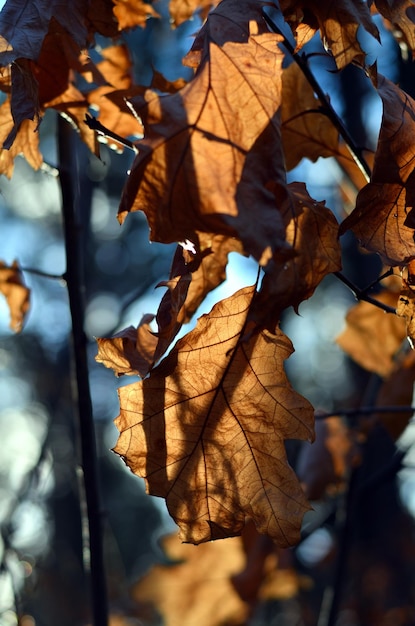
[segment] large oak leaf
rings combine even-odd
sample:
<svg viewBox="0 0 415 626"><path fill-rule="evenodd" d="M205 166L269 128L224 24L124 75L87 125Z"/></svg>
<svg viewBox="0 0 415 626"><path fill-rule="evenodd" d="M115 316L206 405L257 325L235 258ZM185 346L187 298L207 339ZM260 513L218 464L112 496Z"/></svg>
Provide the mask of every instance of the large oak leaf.
<svg viewBox="0 0 415 626"><path fill-rule="evenodd" d="M284 162L281 143L279 107L281 103L281 70L282 54L277 47L279 37L267 31L261 16L261 4L250 1L223 0L209 16L202 37L205 46L202 60L194 79L176 94L161 97L149 90L144 101L131 100L146 128L146 137L136 144L139 150L123 192L119 213L120 222L124 220L129 211L144 210L150 224L152 240L167 242L192 240L195 230L240 237L247 251L266 264L273 248L286 248L283 224L268 186L273 181L285 183Z"/></svg>
<svg viewBox="0 0 415 626"><path fill-rule="evenodd" d="M367 250L380 254L386 264L394 266L407 264L415 255L414 229L415 223L413 211L415 195L415 181L413 172L415 167L415 101L402 90L382 76L377 87L383 103L383 114L371 181L359 193L354 211L345 219L340 228L340 234L351 228L361 243Z"/></svg>
<svg viewBox="0 0 415 626"><path fill-rule="evenodd" d="M252 518L259 532L270 535L281 547L298 542L302 516L309 506L286 457L284 439L294 438L309 439L313 437L313 410L310 404L293 390L285 375L283 362L292 353L292 344L279 329L275 334L265 331L241 342L255 287L248 287L216 305L209 314L200 319L196 328L182 339L147 379L119 389L121 412L116 421L120 434L115 450L135 473L145 478L148 493L165 498L170 513L180 527L182 541L197 543L240 534L247 518Z"/></svg>

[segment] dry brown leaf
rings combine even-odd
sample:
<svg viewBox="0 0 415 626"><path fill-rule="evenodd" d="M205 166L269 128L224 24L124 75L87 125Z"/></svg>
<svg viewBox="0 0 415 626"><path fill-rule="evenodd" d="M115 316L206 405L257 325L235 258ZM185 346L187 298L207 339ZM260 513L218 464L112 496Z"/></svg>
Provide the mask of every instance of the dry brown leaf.
<svg viewBox="0 0 415 626"><path fill-rule="evenodd" d="M402 282L402 289L397 302L396 312L397 316L405 319L407 332L407 336L409 337L413 344L415 344L415 292L412 286L404 279Z"/></svg>
<svg viewBox="0 0 415 626"><path fill-rule="evenodd" d="M192 240L196 230L240 237L247 252L264 263L270 258L272 248L286 248L284 229L271 192L267 187L273 181L285 183L284 164L281 145L279 111L281 96L280 68L283 55L276 46L280 38L267 30L261 15L261 4L251 1L223 0L215 11L211 13L200 35L205 43L203 60L194 79L176 94L161 97L151 92L146 93L145 104L131 100L144 124L147 136L137 144L139 151L124 189L118 217L122 223L129 211L144 210L150 225L152 240L167 242Z"/></svg>
<svg viewBox="0 0 415 626"><path fill-rule="evenodd" d="M383 77L379 78L378 90L383 102L383 115L371 182L364 187L359 193L354 211L345 219L340 228L340 234L351 228L362 245L368 250L379 254L387 265L404 265L415 257L414 227L415 223L413 211L415 195L414 178L413 172L415 163L415 102L404 91Z"/></svg>
<svg viewBox="0 0 415 626"><path fill-rule="evenodd" d="M0 260L0 292L5 296L10 312L10 328L15 332L21 331L30 306L30 291L26 286L20 269L17 260L13 262L12 266L9 266Z"/></svg>
<svg viewBox="0 0 415 626"><path fill-rule="evenodd" d="M207 294L226 279L225 269L228 261L228 253L240 249L240 242L222 236L200 233L196 252L194 253L178 245L173 261L169 280L160 282L157 287L168 287L160 303L156 316L157 332L153 332L149 323L154 319L154 315L145 315L137 328L131 326L110 338L97 338L98 350L97 361L114 370L116 376L124 374L139 374L143 379L168 349L184 323L189 321Z"/></svg>
<svg viewBox="0 0 415 626"><path fill-rule="evenodd" d="M132 63L127 47L123 45L115 45L102 50L103 60L97 64L97 68L104 78L107 84L90 91L86 96L89 104L99 110L98 119L105 127L125 138L142 133L143 129L126 104L125 100L132 90ZM122 150L121 144L116 145Z"/></svg>
<svg viewBox="0 0 415 626"><path fill-rule="evenodd" d="M410 350L400 359L391 373L383 382L376 399L376 406L380 407L395 406L410 407L412 403L415 378L415 350ZM405 412L392 411L388 412L375 413L377 420L381 422L391 437L395 440L402 434L412 416L413 412L409 411Z"/></svg>
<svg viewBox="0 0 415 626"><path fill-rule="evenodd" d="M81 121L85 115L86 107L85 98L77 91L77 100L71 100L75 88L71 83L69 75L71 69L82 73L88 71L98 77L93 64L81 50L86 49L97 30L111 36L116 33L114 29L115 19L110 21L109 9L112 4L109 0L76 0L70 3L63 3L59 0L52 0L46 4L40 0L33 0L33 3L7 1L0 15L0 30L4 38L8 40L8 45L0 49L0 66L6 66L12 63L11 108L14 124L4 142L4 148L10 148L16 139L21 124L26 120L33 120L37 123L41 120L42 106L48 103L68 114L79 127L82 135L89 147L96 152L96 143L94 135ZM92 14L98 7L101 11L99 18Z"/></svg>
<svg viewBox="0 0 415 626"><path fill-rule="evenodd" d="M119 35L118 30L118 25L113 12L114 5L113 0L89 0L86 13L86 20L90 41L94 39L96 32L108 38L115 38Z"/></svg>
<svg viewBox="0 0 415 626"><path fill-rule="evenodd" d="M0 16L0 31L7 44L2 47L0 54L0 66L6 66L14 62L18 59L29 59L36 60L40 53L44 38L48 31L51 18L55 17L58 22L63 25L80 47L86 47L88 34L84 21L84 16L88 3L84 0L75 0L70 3L63 3L59 0L51 0L47 3L35 0L29 3L21 1L15 2L8 0L2 10Z"/></svg>
<svg viewBox="0 0 415 626"><path fill-rule="evenodd" d="M152 89L157 90L163 93L175 93L181 89L186 85L188 81L183 78L179 78L173 81L171 81L165 78L162 73L159 72L155 69L153 69L153 75L152 79L151 84Z"/></svg>
<svg viewBox="0 0 415 626"><path fill-rule="evenodd" d="M287 241L292 245L296 255L289 259L280 259L276 257L267 267L255 305L252 317L259 323L265 323L268 328L277 323L283 310L291 305L296 311L300 303L310 297L324 276L341 268L341 257L338 239L338 224L334 215L322 202L317 202L310 197L303 183L293 183L284 188L276 188L277 202L285 221Z"/></svg>
<svg viewBox="0 0 415 626"><path fill-rule="evenodd" d="M173 563L166 565L155 565L150 571L134 588L132 593L134 600L143 603L151 603L162 614L164 626L224 626L243 626L248 615L248 608L235 591L229 579L243 568L245 557L239 536L225 541L207 543L196 547L181 543L177 535L170 535L163 540L163 547Z"/></svg>
<svg viewBox="0 0 415 626"><path fill-rule="evenodd" d="M148 19L152 17L156 18L160 17L150 2L146 2L143 0L113 0L114 4L113 12L118 22L120 30L135 28L136 26L145 27Z"/></svg>
<svg viewBox="0 0 415 626"><path fill-rule="evenodd" d="M323 2L319 0L280 0L279 4L287 22L291 25L292 30L297 37L297 49L306 43L319 27L324 47L332 52L337 67L341 69L354 60L364 62L365 54L361 47L357 38L357 32L360 25L375 38L379 39L378 29L372 20L367 4L362 0L336 0L336 2Z"/></svg>
<svg viewBox="0 0 415 626"><path fill-rule="evenodd" d="M393 27L396 32L396 29L400 30L407 44L413 52L415 49L415 6L411 0L395 0L391 2L388 0L375 0L376 7L379 12Z"/></svg>
<svg viewBox="0 0 415 626"><path fill-rule="evenodd" d="M240 534L247 518L252 519L258 531L270 536L282 547L298 542L302 518L308 506L294 473L287 462L283 439L291 438L310 439L313 435L313 410L310 404L292 389L283 370L283 362L292 353L292 344L279 329L273 334L267 331L241 342L255 288L249 286L216 305L209 314L201 317L196 328L177 342L176 346L147 379L119 389L121 413L116 422L120 435L115 450L135 473L144 477L148 493L165 497L169 512L179 526L182 540L197 543Z"/></svg>
<svg viewBox="0 0 415 626"><path fill-rule="evenodd" d="M0 174L5 174L9 179L13 175L15 157L21 154L35 170L39 169L43 162L43 158L39 150L39 135L36 131L36 122L29 120L24 120L20 126L13 145L9 150L3 149L0 150ZM14 122L11 114L9 98L4 103L0 105L0 147L13 130Z"/></svg>
<svg viewBox="0 0 415 626"><path fill-rule="evenodd" d="M394 367L394 358L406 336L404 321L392 314L387 314L379 308L368 302L361 301L348 312L346 319L346 328L335 340L345 352L362 367L383 377L389 376ZM385 290L374 296L378 301L393 307L397 304L398 294Z"/></svg>
<svg viewBox="0 0 415 626"><path fill-rule="evenodd" d="M316 419L315 430L316 435L315 442L310 446L304 445L300 453L296 467L296 472L308 498L312 500L322 499L328 490L343 488L347 479L352 466L355 466L359 459L359 455L356 437L356 433L349 428L339 416L333 416L323 419Z"/></svg>
<svg viewBox="0 0 415 626"><path fill-rule="evenodd" d="M218 4L219 0L170 0L169 5L169 12L174 25L178 26L187 20L191 19L196 11L200 12L200 18L205 19L211 8Z"/></svg>
<svg viewBox="0 0 415 626"><path fill-rule="evenodd" d="M144 377L147 375L154 363L154 354L157 346L158 340L151 331L150 324L154 316L150 315L145 315L137 328L131 326L119 332L111 338L97 338L98 352L96 357L96 361L114 370L115 376L125 375L137 375Z"/></svg>
<svg viewBox="0 0 415 626"><path fill-rule="evenodd" d="M200 264L196 270L192 272L192 277L187 296L180 314L180 318L183 323L188 322L204 299L206 295L222 283L226 278L226 268L228 261L228 255L233 252L243 253L243 249L239 240L221 235L209 233L198 233L198 248L201 259Z"/></svg>
<svg viewBox="0 0 415 626"><path fill-rule="evenodd" d="M281 107L282 135L286 165L288 171L295 167L303 158L307 158L314 162L320 157L328 157L337 155L339 141L338 132L328 117L318 110L321 104L297 63L293 63L283 71L282 80L282 103Z"/></svg>
<svg viewBox="0 0 415 626"><path fill-rule="evenodd" d="M155 362L162 356L178 333L183 323L188 323L206 295L226 279L226 266L228 262L228 254L233 251L241 251L241 245L238 240L208 233L199 233L194 252L183 249L182 245L178 246L173 262L169 280L160 282L158 286L163 286L169 288L162 299L156 317L158 328L156 335L159 341L155 355Z"/></svg>

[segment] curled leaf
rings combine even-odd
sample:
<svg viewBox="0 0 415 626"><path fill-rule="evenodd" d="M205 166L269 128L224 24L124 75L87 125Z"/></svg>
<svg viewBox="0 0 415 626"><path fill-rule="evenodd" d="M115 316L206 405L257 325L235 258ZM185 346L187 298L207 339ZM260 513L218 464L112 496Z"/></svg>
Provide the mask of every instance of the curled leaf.
<svg viewBox="0 0 415 626"><path fill-rule="evenodd" d="M15 332L21 331L30 306L30 291L26 286L20 269L17 260L13 262L12 266L8 266L2 261L0 261L0 292L5 296L10 312L10 328Z"/></svg>
<svg viewBox="0 0 415 626"><path fill-rule="evenodd" d="M340 226L340 234L351 228L363 247L370 251L378 253L387 265L404 265L415 257L415 244L414 240L415 226L414 212L415 182L413 172L415 164L414 144L415 140L415 101L398 87L385 78L380 77L378 91L383 103L383 114L371 181L358 194L356 207Z"/></svg>
<svg viewBox="0 0 415 626"><path fill-rule="evenodd" d="M396 36L396 30L400 30L409 48L413 51L415 50L415 8L413 2L410 0L395 0L391 2L388 0L375 0L376 7L380 14L388 21L395 31L395 38Z"/></svg>
<svg viewBox="0 0 415 626"><path fill-rule="evenodd" d="M137 328L131 326L121 331L110 338L97 338L98 352L96 357L96 361L114 370L115 376L126 375L138 375L142 377L146 377L154 362L154 354L158 343L157 339L151 331L150 324L154 316L150 315L145 315Z"/></svg>
<svg viewBox="0 0 415 626"><path fill-rule="evenodd" d="M296 253L291 259L278 258L277 254L267 267L252 313L253 318L260 323L264 323L269 327L276 324L283 310L291 305L296 310L301 302L311 296L317 286L326 275L341 268L341 258L338 237L338 223L333 213L325 206L324 202L317 202L310 197L303 183L293 183L284 188L275 188L277 202L286 225L286 237Z"/></svg>

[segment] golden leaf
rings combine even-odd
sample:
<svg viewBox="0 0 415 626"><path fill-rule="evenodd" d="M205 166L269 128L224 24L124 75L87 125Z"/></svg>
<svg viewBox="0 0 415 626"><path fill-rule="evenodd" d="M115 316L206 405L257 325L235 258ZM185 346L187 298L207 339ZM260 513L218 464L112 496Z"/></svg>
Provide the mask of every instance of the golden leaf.
<svg viewBox="0 0 415 626"><path fill-rule="evenodd" d="M310 404L293 390L284 373L283 362L293 352L289 339L278 329L275 334L266 331L241 342L255 287L248 287L216 305L209 314L199 319L197 327L178 342L171 352L146 380L123 387L119 391L121 412L116 421L120 434L115 450L135 473L145 478L148 493L164 497L170 513L180 527L182 540L197 543L240 534L247 518L251 518L259 531L272 537L278 545L287 546L298 542L302 516L309 507L294 473L287 462L284 438L313 438L313 410Z"/></svg>

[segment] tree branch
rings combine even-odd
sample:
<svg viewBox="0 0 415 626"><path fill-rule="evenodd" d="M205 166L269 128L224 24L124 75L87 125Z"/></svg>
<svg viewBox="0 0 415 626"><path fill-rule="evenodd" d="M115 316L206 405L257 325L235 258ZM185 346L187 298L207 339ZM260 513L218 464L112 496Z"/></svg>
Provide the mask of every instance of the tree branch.
<svg viewBox="0 0 415 626"><path fill-rule="evenodd" d="M90 115L86 114L84 122L91 129L96 131L98 135L108 138L111 138L119 143L124 146L133 151L137 154L138 151L134 143L112 131L99 122L97 119Z"/></svg>
<svg viewBox="0 0 415 626"><path fill-rule="evenodd" d="M73 130L63 118L58 116L58 140L60 181L61 187L67 267L66 275L72 323L73 354L76 378L73 393L76 398L78 409L81 458L88 523L89 541L88 551L89 561L83 561L90 576L93 622L94 626L107 626L108 620L106 584L103 554L102 519L99 494L95 438L87 356L87 342L84 330L84 276L82 259L81 230L77 203L79 203L80 169L77 157L79 150Z"/></svg>
<svg viewBox="0 0 415 626"><path fill-rule="evenodd" d="M369 406L352 409L348 409L331 412L324 412L318 411L315 415L315 420L322 420L333 416L354 417L362 415L369 415L375 413L415 413L415 407L411 406L397 405L392 405L390 406Z"/></svg>
<svg viewBox="0 0 415 626"><path fill-rule="evenodd" d="M385 304L368 295L367 296L367 291L372 285L367 288L362 290L359 288L340 272L334 272L333 274L350 289L351 293L352 292L358 301L362 300L372 304L377 307L388 313L396 314L396 309Z"/></svg>

